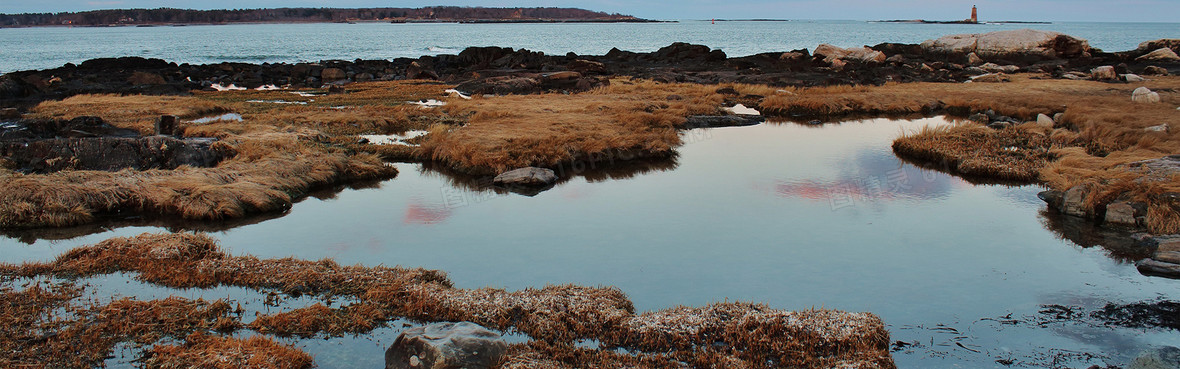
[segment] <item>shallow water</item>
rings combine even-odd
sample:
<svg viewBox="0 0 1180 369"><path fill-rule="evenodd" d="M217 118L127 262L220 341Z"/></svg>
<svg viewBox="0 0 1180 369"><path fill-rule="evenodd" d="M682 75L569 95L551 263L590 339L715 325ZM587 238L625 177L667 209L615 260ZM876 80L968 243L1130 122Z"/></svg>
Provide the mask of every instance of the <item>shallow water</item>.
<svg viewBox="0 0 1180 369"><path fill-rule="evenodd" d="M984 24L978 25L877 23L861 21L794 20L771 22L733 22L683 21L678 23L624 24L400 24L378 23L342 24L252 24L175 27L65 27L0 29L0 43L6 51L0 54L0 74L18 70L56 68L68 62L76 64L91 58L133 56L159 58L179 63L245 62L249 63L368 59L415 58L423 55L456 54L469 46L494 46L530 49L557 56L572 52L583 55L603 55L613 48L638 52L651 52L675 42L689 42L721 49L731 56L742 56L765 52L779 52L805 48L812 51L821 42L849 48L886 42L917 43L949 34L974 33L1026 28L1057 31L1089 40L1092 46L1109 51L1133 50L1140 42L1163 38L1180 38L1180 23L1098 23L1070 22L1047 24Z"/></svg>
<svg viewBox="0 0 1180 369"><path fill-rule="evenodd" d="M397 265L445 270L458 288L491 286L515 289L563 283L618 286L640 311L729 300L764 302L777 309L831 308L876 313L888 324L893 340L917 344L894 353L900 368L1001 367L997 360L1042 367L1059 360L1074 368L1104 363L1121 364L1150 345L1180 345L1180 333L1165 331L1121 329L1071 321L1036 324L1003 323L1001 318L1040 317L1041 305L1090 306L1176 296L1176 281L1140 276L1134 266L1100 248L1083 248L1042 225L1055 223L1042 215L1037 186L974 185L952 176L903 163L890 153L890 142L902 132L947 122L940 117L911 121L871 120L812 126L789 123L688 131L676 161L649 165L644 172L603 175L586 166L565 168L567 174L585 170L584 174L532 197L477 190L480 180L461 180L401 163L399 177L371 188L351 190L298 202L287 215L213 233L231 253L264 257L333 258L341 264ZM62 241L39 240L28 244L0 237L0 261L48 260L70 248L115 236L161 230L154 227L127 227ZM322 365L347 365L323 355ZM1078 353L1099 354L1090 360Z"/></svg>

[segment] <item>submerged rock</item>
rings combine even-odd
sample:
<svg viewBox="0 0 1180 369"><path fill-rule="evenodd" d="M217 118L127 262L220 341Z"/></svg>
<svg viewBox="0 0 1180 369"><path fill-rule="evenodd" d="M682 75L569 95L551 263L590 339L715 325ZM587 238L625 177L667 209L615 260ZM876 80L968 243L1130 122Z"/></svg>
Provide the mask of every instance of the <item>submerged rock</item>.
<svg viewBox="0 0 1180 369"><path fill-rule="evenodd" d="M1131 362L1126 369L1180 369L1180 348L1167 346L1156 349L1146 351L1142 353Z"/></svg>
<svg viewBox="0 0 1180 369"><path fill-rule="evenodd" d="M684 129L707 128L732 127L756 125L762 123L766 118L754 115L719 115L715 116L699 115L687 117L684 125Z"/></svg>
<svg viewBox="0 0 1180 369"><path fill-rule="evenodd" d="M512 170L497 175L493 180L494 185L508 186L541 187L551 185L557 182L558 178L553 170L535 167L526 167Z"/></svg>
<svg viewBox="0 0 1180 369"><path fill-rule="evenodd" d="M385 369L444 369L461 368L465 369L490 368L499 362L507 350L507 343L496 333L476 324L467 322L457 323L435 323L407 330L402 333L385 353Z"/></svg>

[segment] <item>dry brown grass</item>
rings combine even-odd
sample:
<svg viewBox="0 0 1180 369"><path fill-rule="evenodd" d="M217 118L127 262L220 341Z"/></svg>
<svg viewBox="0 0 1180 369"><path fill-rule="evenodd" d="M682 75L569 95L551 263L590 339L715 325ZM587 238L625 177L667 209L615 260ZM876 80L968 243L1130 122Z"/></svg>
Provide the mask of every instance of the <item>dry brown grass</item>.
<svg viewBox="0 0 1180 369"><path fill-rule="evenodd" d="M396 175L396 169L383 163L375 156L367 154L355 155L316 148L316 144L293 133L273 133L229 138L221 143L232 146L238 154L235 158L224 161L214 168L194 168L184 167L173 170L124 171L114 172L92 171L68 171L46 174L0 173L0 227L10 228L75 225L90 222L100 215L122 212L200 220L214 220L240 217L250 213L274 211L289 208L294 200L314 188L348 181L387 178Z"/></svg>
<svg viewBox="0 0 1180 369"><path fill-rule="evenodd" d="M823 310L784 312L753 304L720 304L698 309L680 308L635 315L631 302L616 288L565 285L515 291L496 289L456 289L441 273L419 269L343 267L329 261L264 260L248 257L231 257L220 251L212 238L194 234L147 234L132 238L114 238L92 246L72 250L52 262L0 266L0 276L39 276L77 277L116 272L137 272L140 280L176 288L227 285L279 291L293 295L343 296L357 301L340 309L318 305L259 317L247 327L261 332L305 337L362 333L399 317L425 321L471 321L493 329L522 332L541 342L510 364L538 358L579 367L601 367L614 358L637 363L671 363L667 357L702 363L735 363L747 367L785 366L807 368L824 368L846 362L877 368L893 368L888 352L888 333L875 315ZM645 353L619 356L605 351L570 351L573 340L596 339L608 347L622 347L646 352L667 353L666 357ZM207 316L182 317L182 328L201 324ZM210 322L212 329L236 328L236 320ZM166 330L159 333L174 336L183 330Z"/></svg>
<svg viewBox="0 0 1180 369"><path fill-rule="evenodd" d="M266 337L256 336L243 339L228 337L220 337L197 332L186 337L183 345L159 345L152 347L143 360L143 366L147 368L187 368L220 369L254 368L259 369L301 369L314 367L314 360L310 355L298 349L278 343Z"/></svg>
<svg viewBox="0 0 1180 369"><path fill-rule="evenodd" d="M432 129L429 138L422 144L419 157L431 160L458 171L473 174L492 174L513 168L529 166L550 167L573 161L592 161L594 157L634 158L669 157L680 143L677 127L681 126L689 115L718 114L725 97L714 92L718 87L686 84L664 84L655 82L617 79L609 86L586 93L572 95L554 94L476 98L469 100L450 99L451 105L442 109L450 115L466 117L466 125L458 128L440 127Z"/></svg>
<svg viewBox="0 0 1180 369"><path fill-rule="evenodd" d="M1056 157L1050 151L1054 146L1054 142L1034 126L1025 126L997 131L974 123L960 123L936 128L926 127L919 131L905 135L893 141L893 150L899 156L924 166L942 170L972 179L1030 182L1036 181L1042 168Z"/></svg>
<svg viewBox="0 0 1180 369"><path fill-rule="evenodd" d="M0 366L8 368L62 368L93 367L102 363L118 342L130 342L140 345L148 345L167 337L180 339L194 332L207 330L232 331L240 326L236 319L229 317L230 306L222 301L209 302L172 298L145 302L125 299L113 301L108 304L78 303L73 301L80 293L80 289L70 284L43 286L37 284L19 291L0 286L0 317L4 334L0 338Z"/></svg>
<svg viewBox="0 0 1180 369"><path fill-rule="evenodd" d="M145 135L154 133L154 124L160 115L175 115L185 119L192 119L207 115L231 111L229 107L215 102L193 97L99 94L101 95L78 95L59 101L46 101L33 108L30 115L35 118L58 119L70 119L80 116L99 116L114 126L136 130Z"/></svg>

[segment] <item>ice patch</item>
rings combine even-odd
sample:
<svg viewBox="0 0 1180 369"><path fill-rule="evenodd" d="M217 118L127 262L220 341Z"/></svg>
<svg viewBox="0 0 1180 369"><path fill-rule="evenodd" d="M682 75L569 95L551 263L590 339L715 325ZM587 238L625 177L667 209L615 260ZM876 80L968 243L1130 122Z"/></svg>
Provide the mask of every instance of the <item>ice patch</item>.
<svg viewBox="0 0 1180 369"><path fill-rule="evenodd" d="M408 101L407 103L411 104L415 104L420 106L420 108L425 109L434 108L446 105L446 102L434 99L430 99L425 101Z"/></svg>
<svg viewBox="0 0 1180 369"><path fill-rule="evenodd" d="M263 103L284 104L308 105L308 102L296 101L274 100L247 100L247 102L254 103Z"/></svg>
<svg viewBox="0 0 1180 369"><path fill-rule="evenodd" d="M246 88L237 86L231 83L229 86L224 86L219 83L214 83L210 87L217 91L229 91L242 90L246 90Z"/></svg>
<svg viewBox="0 0 1180 369"><path fill-rule="evenodd" d="M418 146L407 142L406 141L429 134L429 131L421 130L410 130L401 134L381 135L361 135L359 136L367 140L369 144L380 145L393 145Z"/></svg>
<svg viewBox="0 0 1180 369"><path fill-rule="evenodd" d="M759 111L755 109L749 108L741 104L738 104L733 107L724 109L728 111L733 114L742 115L761 115Z"/></svg>
<svg viewBox="0 0 1180 369"><path fill-rule="evenodd" d="M292 91L294 92L290 92L290 93L303 97L313 97L322 96L325 94L321 92L314 92L296 91Z"/></svg>
<svg viewBox="0 0 1180 369"><path fill-rule="evenodd" d="M214 122L231 121L244 121L241 115L237 113L227 113L225 114L201 118L189 121L189 123L201 124L205 124Z"/></svg>
<svg viewBox="0 0 1180 369"><path fill-rule="evenodd" d="M281 90L282 88L275 86L277 85L270 84L269 85L265 85L255 88L255 90L260 91L268 91Z"/></svg>
<svg viewBox="0 0 1180 369"><path fill-rule="evenodd" d="M466 99L471 99L471 97L467 95L466 95L459 91L455 89L448 89L443 92L450 94L454 94L461 98Z"/></svg>

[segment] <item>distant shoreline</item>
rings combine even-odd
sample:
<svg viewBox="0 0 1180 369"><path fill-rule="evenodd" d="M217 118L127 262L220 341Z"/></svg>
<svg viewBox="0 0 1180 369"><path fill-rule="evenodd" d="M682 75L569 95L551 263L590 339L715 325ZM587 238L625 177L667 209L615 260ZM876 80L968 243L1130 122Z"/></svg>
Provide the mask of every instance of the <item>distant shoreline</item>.
<svg viewBox="0 0 1180 369"><path fill-rule="evenodd" d="M473 7L425 7L421 8L283 8L216 10L199 10L166 8L146 9L120 9L79 12L51 13L0 14L0 28L17 28L59 26L103 27L124 26L170 26L193 25L326 23L370 23L374 22L393 23L661 23L666 21L651 20L615 13L608 13L575 8L495 8Z"/></svg>
<svg viewBox="0 0 1180 369"><path fill-rule="evenodd" d="M912 20L886 20L868 21L872 23L896 23L919 24L997 24L1052 24L1052 22L1038 21L972 21L968 20L954 21L930 21L919 19L914 19Z"/></svg>

